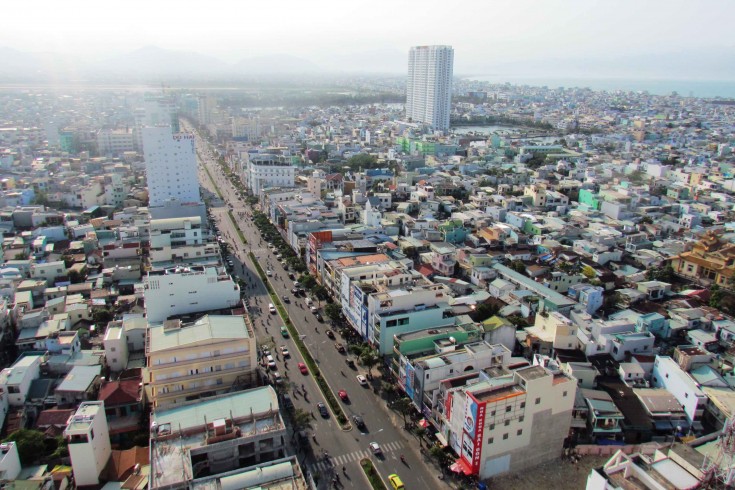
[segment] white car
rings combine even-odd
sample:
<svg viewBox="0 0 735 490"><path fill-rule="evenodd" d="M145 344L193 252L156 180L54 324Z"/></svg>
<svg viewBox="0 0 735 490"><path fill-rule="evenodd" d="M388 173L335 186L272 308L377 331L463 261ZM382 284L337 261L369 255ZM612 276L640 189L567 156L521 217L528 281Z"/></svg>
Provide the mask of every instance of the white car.
<svg viewBox="0 0 735 490"><path fill-rule="evenodd" d="M300 285L301 284L297 281L293 281L293 286L295 287L299 287Z"/></svg>
<svg viewBox="0 0 735 490"><path fill-rule="evenodd" d="M369 447L373 454L376 455L382 455L382 450L377 442L371 442L370 444L369 442Z"/></svg>
<svg viewBox="0 0 735 490"><path fill-rule="evenodd" d="M269 303L268 307L271 314L276 314L277 311L275 307L272 303Z"/></svg>
<svg viewBox="0 0 735 490"><path fill-rule="evenodd" d="M316 314L318 312L318 308L317 307L312 305L311 307L310 305L310 311L314 314Z"/></svg>
<svg viewBox="0 0 735 490"><path fill-rule="evenodd" d="M271 355L268 355L266 358L267 364L269 368L275 370L277 367L276 363L274 359Z"/></svg>
<svg viewBox="0 0 735 490"><path fill-rule="evenodd" d="M290 357L290 354L287 347L285 346L281 346L280 349L282 355L286 358Z"/></svg>
<svg viewBox="0 0 735 490"><path fill-rule="evenodd" d="M357 375L356 378L358 382L361 386L366 387L368 386L368 382L365 376L363 375Z"/></svg>
<svg viewBox="0 0 735 490"><path fill-rule="evenodd" d="M266 275L270 277L274 274L273 273L269 268L266 272Z"/></svg>

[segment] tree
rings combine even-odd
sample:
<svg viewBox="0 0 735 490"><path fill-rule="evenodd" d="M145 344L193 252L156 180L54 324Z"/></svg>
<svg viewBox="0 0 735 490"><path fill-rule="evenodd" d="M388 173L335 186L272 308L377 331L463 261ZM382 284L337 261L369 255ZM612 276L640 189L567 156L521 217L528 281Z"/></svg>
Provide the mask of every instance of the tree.
<svg viewBox="0 0 735 490"><path fill-rule="evenodd" d="M312 275L308 274L303 274L298 280L298 281L304 289L309 290L313 289L317 284L316 280Z"/></svg>
<svg viewBox="0 0 735 490"><path fill-rule="evenodd" d="M404 397L394 402L393 407L398 412L403 416L404 426L407 422L406 416L410 413L413 408L413 405L411 399L407 397Z"/></svg>
<svg viewBox="0 0 735 490"><path fill-rule="evenodd" d="M510 263L510 268L516 272L521 274L525 274L526 270L526 266L524 262L520 260L515 260Z"/></svg>
<svg viewBox="0 0 735 490"><path fill-rule="evenodd" d="M317 285L311 289L311 295L315 297L319 300L326 300L329 296L329 291L324 286L320 285Z"/></svg>
<svg viewBox="0 0 735 490"><path fill-rule="evenodd" d="M420 447L423 447L423 439L426 434L427 434L427 430L425 427L419 426L414 430L414 432L418 438L420 443Z"/></svg>
<svg viewBox="0 0 735 490"><path fill-rule="evenodd" d="M335 323L340 319L342 311L341 305L337 303L326 304L325 313L327 317L334 323Z"/></svg>
<svg viewBox="0 0 735 490"><path fill-rule="evenodd" d="M346 165L350 167L354 171L370 169L377 167L377 159L375 156L364 153L362 153L353 156L347 160Z"/></svg>
<svg viewBox="0 0 735 490"><path fill-rule="evenodd" d="M364 348L362 352L359 357L360 361L368 370L368 377L372 377L372 368L378 363L380 359L369 346Z"/></svg>
<svg viewBox="0 0 735 490"><path fill-rule="evenodd" d="M670 263L660 267L650 268L646 273L646 278L649 280L655 280L670 283L674 281L676 276L673 268Z"/></svg>
<svg viewBox="0 0 735 490"><path fill-rule="evenodd" d="M44 440L45 438L43 433L39 431L27 429L19 429L5 438L2 442L15 442L17 447L21 463L24 465L29 465L33 463L45 454L46 448Z"/></svg>
<svg viewBox="0 0 735 490"><path fill-rule="evenodd" d="M296 407L292 415L292 425L295 433L310 426L311 418L311 414L307 411Z"/></svg>
<svg viewBox="0 0 735 490"><path fill-rule="evenodd" d="M470 315L475 322L481 322L485 320L498 313L499 309L497 305L492 303L483 303L478 306L474 312Z"/></svg>
<svg viewBox="0 0 735 490"><path fill-rule="evenodd" d="M582 270L582 274L588 279L590 280L597 277L597 275L595 269L590 266L586 265L587 266L584 266Z"/></svg>

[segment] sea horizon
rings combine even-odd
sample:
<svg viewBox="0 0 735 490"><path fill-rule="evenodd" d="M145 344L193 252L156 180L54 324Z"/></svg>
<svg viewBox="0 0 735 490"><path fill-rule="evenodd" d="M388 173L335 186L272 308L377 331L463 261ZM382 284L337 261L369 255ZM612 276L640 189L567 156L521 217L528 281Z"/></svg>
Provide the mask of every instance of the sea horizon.
<svg viewBox="0 0 735 490"><path fill-rule="evenodd" d="M474 75L462 77L463 79L501 84L523 85L553 88L589 88L593 90L610 91L645 91L655 95L670 95L674 92L681 96L686 97L715 98L713 97L735 98L735 80L700 80L640 78L588 77L547 77L503 75Z"/></svg>

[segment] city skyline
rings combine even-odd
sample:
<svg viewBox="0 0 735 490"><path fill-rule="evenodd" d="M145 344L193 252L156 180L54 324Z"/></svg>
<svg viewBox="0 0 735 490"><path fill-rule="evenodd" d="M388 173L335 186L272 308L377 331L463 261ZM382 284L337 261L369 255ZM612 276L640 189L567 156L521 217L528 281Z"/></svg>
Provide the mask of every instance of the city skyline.
<svg viewBox="0 0 735 490"><path fill-rule="evenodd" d="M313 4L288 3L259 6L255 16L246 6L220 7L216 4L194 15L169 3L94 6L73 1L61 7L50 3L40 10L33 5L13 4L5 11L6 28L0 35L0 47L28 53L53 53L60 66L105 61L150 46L215 58L219 63L232 64L245 60L273 63L270 59L287 55L306 72L311 64L315 71L398 73L410 45L451 44L456 50L455 74L463 75L490 75L499 74L576 76L582 74L592 77L628 76L735 80L731 59L732 43L727 20L735 13L735 3L721 1L709 3L707 9L692 1L665 2L653 1L638 5L612 3L579 1L466 3L448 6L436 1L423 4L420 12L410 5L396 5L380 1L356 15L324 0ZM251 20L243 30L239 24L246 12ZM423 22L404 22L409 14ZM260 20L278 18L277 25ZM358 23L370 29L356 29Z"/></svg>

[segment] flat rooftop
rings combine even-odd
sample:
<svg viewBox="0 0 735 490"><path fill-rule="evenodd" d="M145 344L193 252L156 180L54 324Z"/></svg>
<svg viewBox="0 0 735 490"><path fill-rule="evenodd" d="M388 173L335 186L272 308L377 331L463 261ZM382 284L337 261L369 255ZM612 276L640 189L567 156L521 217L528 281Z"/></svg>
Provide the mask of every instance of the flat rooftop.
<svg viewBox="0 0 735 490"><path fill-rule="evenodd" d="M149 335L149 353L174 349L204 341L246 338L250 337L246 324L242 316L216 315L207 315L190 324L183 324L179 327L168 328L165 323L150 326Z"/></svg>
<svg viewBox="0 0 735 490"><path fill-rule="evenodd" d="M104 406L103 402L83 402L79 407L71 418L65 431L69 433L80 431L86 432L96 415L102 410ZM105 415L103 411L101 415Z"/></svg>
<svg viewBox="0 0 735 490"><path fill-rule="evenodd" d="M208 424L221 419L231 420L240 430L242 439L259 434L285 429L283 421L280 416L277 396L272 387L266 386L232 394L227 394L200 400L187 404L154 412L151 416L151 425L155 425L155 434L151 436L151 488L160 488L192 480L193 475L190 451L207 445L204 435Z"/></svg>

